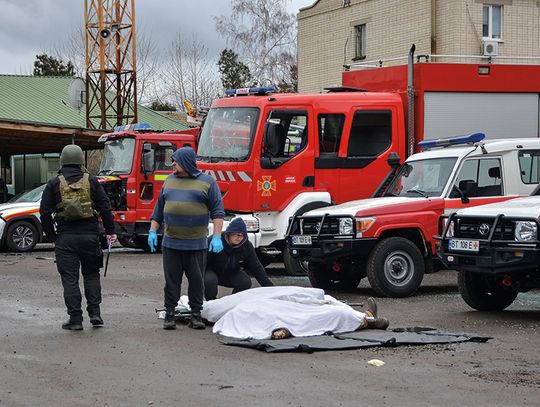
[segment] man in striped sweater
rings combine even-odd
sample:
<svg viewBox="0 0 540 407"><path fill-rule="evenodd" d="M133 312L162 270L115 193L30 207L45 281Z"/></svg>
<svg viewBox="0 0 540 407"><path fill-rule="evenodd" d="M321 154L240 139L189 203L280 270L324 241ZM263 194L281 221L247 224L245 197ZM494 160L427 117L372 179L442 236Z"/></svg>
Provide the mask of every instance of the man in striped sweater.
<svg viewBox="0 0 540 407"><path fill-rule="evenodd" d="M165 181L152 215L148 241L151 251L155 252L157 244L157 231L163 223L163 239L162 246L165 281L164 296L164 305L166 312L163 329L176 329L174 311L180 297L182 277L185 272L189 283L188 294L191 313L190 327L196 329L204 329L205 325L200 318L204 295L204 275L207 251L217 253L223 250L221 235L223 224L224 210L220 192L216 181L210 176L197 170L195 152L189 147L182 147L172 154L174 172ZM209 244L207 239L209 218L214 222L214 234Z"/></svg>

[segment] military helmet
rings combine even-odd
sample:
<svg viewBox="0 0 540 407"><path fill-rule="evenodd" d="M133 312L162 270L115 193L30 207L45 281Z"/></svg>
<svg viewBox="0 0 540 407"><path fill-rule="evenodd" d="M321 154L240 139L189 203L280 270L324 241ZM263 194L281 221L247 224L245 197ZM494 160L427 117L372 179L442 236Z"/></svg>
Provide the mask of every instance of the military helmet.
<svg viewBox="0 0 540 407"><path fill-rule="evenodd" d="M84 158L84 154L82 150L79 146L74 144L70 144L65 146L62 151L60 157L60 165L62 166L71 164L80 165L84 165L85 160Z"/></svg>

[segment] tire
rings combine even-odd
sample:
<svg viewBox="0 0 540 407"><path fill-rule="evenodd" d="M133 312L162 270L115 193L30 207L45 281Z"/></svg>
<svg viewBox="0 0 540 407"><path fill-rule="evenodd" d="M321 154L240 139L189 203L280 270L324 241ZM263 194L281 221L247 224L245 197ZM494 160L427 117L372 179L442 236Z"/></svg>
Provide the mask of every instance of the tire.
<svg viewBox="0 0 540 407"><path fill-rule="evenodd" d="M288 275L299 276L304 276L308 274L308 267L306 261L301 261L297 259L292 256L287 247L283 253L283 261L285 266L285 270Z"/></svg>
<svg viewBox="0 0 540 407"><path fill-rule="evenodd" d="M512 288L503 286L497 282L495 277L461 271L458 274L458 288L463 299L470 307L480 311L500 311L505 309L513 303L517 296L518 292Z"/></svg>
<svg viewBox="0 0 540 407"><path fill-rule="evenodd" d="M137 248L137 246L133 239L122 236L121 238L119 235L118 240L118 241L123 247L130 248Z"/></svg>
<svg viewBox="0 0 540 407"><path fill-rule="evenodd" d="M8 227L5 239L8 250L15 252L28 252L32 250L39 241L39 237L37 229L34 225L29 222L23 221L16 221Z"/></svg>
<svg viewBox="0 0 540 407"><path fill-rule="evenodd" d="M359 273L354 271L353 267L349 265L341 265L341 271L338 272L332 271L333 263L308 262L308 277L311 284L315 288L320 288L326 290L335 290L339 291L350 290L357 288L363 276Z"/></svg>
<svg viewBox="0 0 540 407"><path fill-rule="evenodd" d="M366 268L367 275L370 285L379 295L389 297L398 298L410 296L416 292L423 279L425 267L423 256L417 246L411 241L405 238L399 237L390 237L383 240L376 245L369 257Z"/></svg>

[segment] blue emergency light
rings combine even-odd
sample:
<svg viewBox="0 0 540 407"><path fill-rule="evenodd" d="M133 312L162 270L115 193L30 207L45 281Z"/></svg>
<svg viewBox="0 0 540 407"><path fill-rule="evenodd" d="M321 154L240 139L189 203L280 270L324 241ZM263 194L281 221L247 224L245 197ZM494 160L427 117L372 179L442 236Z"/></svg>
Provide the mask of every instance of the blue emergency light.
<svg viewBox="0 0 540 407"><path fill-rule="evenodd" d="M418 143L418 147L424 150L437 147L444 147L463 144L467 144L474 143L482 141L485 137L485 133L475 133L468 135L461 135L448 138L437 139L429 140L425 140Z"/></svg>
<svg viewBox="0 0 540 407"><path fill-rule="evenodd" d="M134 123L115 127L113 132L133 131L148 130L152 129L150 124L145 122L140 122L142 123Z"/></svg>
<svg viewBox="0 0 540 407"><path fill-rule="evenodd" d="M236 96L257 95L264 95L270 93L276 92L276 88L272 87L253 87L251 88L246 88L230 89L226 90L226 95L229 96Z"/></svg>

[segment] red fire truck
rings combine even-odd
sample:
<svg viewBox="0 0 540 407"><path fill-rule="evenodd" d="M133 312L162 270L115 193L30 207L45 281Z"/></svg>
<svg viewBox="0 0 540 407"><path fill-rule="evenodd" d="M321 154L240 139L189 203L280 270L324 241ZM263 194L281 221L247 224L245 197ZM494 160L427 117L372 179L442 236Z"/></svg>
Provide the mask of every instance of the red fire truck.
<svg viewBox="0 0 540 407"><path fill-rule="evenodd" d="M131 247L147 248L147 237L150 224L150 217L163 182L172 170L171 154L178 148L185 146L190 146L195 149L199 128L180 131L157 132L149 129L148 124L140 124L118 127L115 132L102 135L99 141L104 143L104 151L98 175L111 201L116 223L119 240L124 246Z"/></svg>
<svg viewBox="0 0 540 407"><path fill-rule="evenodd" d="M414 63L411 51L409 67L405 66L347 71L343 73L342 86L324 94L275 94L260 88L231 92L231 97L216 100L211 107L200 135L198 150L199 167L216 178L222 192L225 208L231 217L240 216L246 222L251 240L265 263L283 258L289 274L305 273L305 268L285 250L284 239L289 219L313 209L371 196L388 171L387 159L396 155L403 159L412 154L419 140L485 131L488 139L512 136L538 137L538 96L540 92L540 66L480 64ZM411 127L408 138L406 128Z"/></svg>

